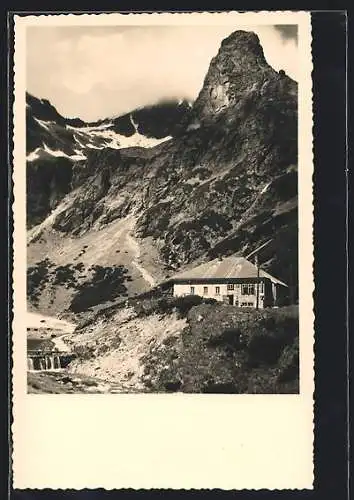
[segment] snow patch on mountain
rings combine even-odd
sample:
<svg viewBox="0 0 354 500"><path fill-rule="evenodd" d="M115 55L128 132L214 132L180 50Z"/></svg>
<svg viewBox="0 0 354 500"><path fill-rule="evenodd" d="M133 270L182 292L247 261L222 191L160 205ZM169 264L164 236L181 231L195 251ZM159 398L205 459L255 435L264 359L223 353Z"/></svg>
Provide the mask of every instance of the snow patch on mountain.
<svg viewBox="0 0 354 500"><path fill-rule="evenodd" d="M136 131L134 135L127 137L123 135L118 134L110 130L105 131L100 133L92 132L93 135L97 137L101 137L108 140L105 142L105 146L114 149L119 149L131 147L135 147L139 146L141 147L150 148L173 138L169 136L159 139L147 137L143 135Z"/></svg>
<svg viewBox="0 0 354 500"><path fill-rule="evenodd" d="M133 135L129 137L117 133L113 130L110 130L109 127L114 125L112 123L104 124L94 127L83 127L79 129L75 127L68 126L66 127L76 131L74 138L78 145L83 148L86 147L92 149L103 149L105 148L118 149L141 146L140 147L150 148L168 140L172 139L172 136L168 136L159 139L148 137L138 132L138 123L134 122L133 118L130 114L130 119L135 131ZM84 146L82 141L84 132L88 141ZM80 141L78 137L78 131L80 135Z"/></svg>
<svg viewBox="0 0 354 500"><path fill-rule="evenodd" d="M41 148L35 148L37 149L33 151L27 155L26 160L28 162L32 162L39 158L40 156L40 154Z"/></svg>
<svg viewBox="0 0 354 500"><path fill-rule="evenodd" d="M261 191L261 194L265 193L268 189L269 185L270 187L271 182L270 182L266 184Z"/></svg>
<svg viewBox="0 0 354 500"><path fill-rule="evenodd" d="M87 158L83 153L83 152L77 149L74 150L75 154L76 155L71 155L71 157L70 158L76 161L79 161L87 159Z"/></svg>
<svg viewBox="0 0 354 500"><path fill-rule="evenodd" d="M104 130L112 126L114 124L111 122L105 122L107 123L102 123L99 125L87 126L79 127L71 126L67 124L66 125L66 129L74 131L80 131L87 132L99 130Z"/></svg>
<svg viewBox="0 0 354 500"><path fill-rule="evenodd" d="M60 150L54 150L50 149L45 143L43 144L44 150L44 151L52 156L57 157L65 157L72 160L76 161L85 160L86 158L81 151L77 150L75 150L75 154L73 155L68 155L62 151Z"/></svg>
<svg viewBox="0 0 354 500"><path fill-rule="evenodd" d="M115 125L111 122L105 123L95 126L77 127L66 125L67 129L75 132L74 137L75 142L82 148L99 149L109 148L114 149L119 149L133 147L139 147L150 148L168 140L172 139L172 136L168 136L161 138L148 137L142 134L138 130L139 124L135 122L132 115L130 115L130 120L135 130L134 134L128 137L117 133L109 128Z"/></svg>
<svg viewBox="0 0 354 500"><path fill-rule="evenodd" d="M101 146L98 146L91 143L87 143L86 146L87 147L91 149L104 149L105 146L106 148L105 144Z"/></svg>
<svg viewBox="0 0 354 500"><path fill-rule="evenodd" d="M86 157L81 150L77 149L74 150L74 154L69 155L60 150L54 150L50 148L43 142L43 148L39 147L27 155L26 160L28 162L32 162L38 159L42 156L49 155L53 157L62 157L67 158L73 161L79 161L86 160Z"/></svg>
<svg viewBox="0 0 354 500"><path fill-rule="evenodd" d="M78 138L76 134L74 134L74 137L73 135L75 141L81 148L85 148L86 147Z"/></svg>
<svg viewBox="0 0 354 500"><path fill-rule="evenodd" d="M50 121L46 121L38 119L39 118L34 117L34 120L43 128L48 131L50 131L50 126L55 122Z"/></svg>

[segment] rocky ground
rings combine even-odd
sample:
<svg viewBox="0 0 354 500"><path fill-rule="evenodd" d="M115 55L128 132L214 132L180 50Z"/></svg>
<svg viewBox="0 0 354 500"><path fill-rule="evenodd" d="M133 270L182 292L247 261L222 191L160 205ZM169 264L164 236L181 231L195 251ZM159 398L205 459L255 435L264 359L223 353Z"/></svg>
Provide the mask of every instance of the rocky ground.
<svg viewBox="0 0 354 500"><path fill-rule="evenodd" d="M72 337L72 349L79 357L69 365L69 372L93 376L108 380L123 386L128 390L146 390L142 378L144 366L141 360L149 349L160 348L166 338L171 335L179 336L186 325L186 319L178 318L176 314L167 315L153 314L148 317L140 318L132 307L120 309L107 321L99 320L80 331L76 332Z"/></svg>
<svg viewBox="0 0 354 500"><path fill-rule="evenodd" d="M176 392L277 393L298 393L298 312L296 307L287 307L271 310L256 311L252 309L241 309L195 297L176 298L160 297L135 298L129 300L128 307L112 306L79 326L68 339L72 349L78 356L68 367L69 372L108 381L127 391L158 392Z"/></svg>
<svg viewBox="0 0 354 500"><path fill-rule="evenodd" d="M99 379L78 374L73 375L64 371L60 372L55 371L51 372L29 372L27 376L28 392L30 394L93 394L122 393L127 392L125 388L117 384L107 382ZM129 393L134 392L134 389L129 388Z"/></svg>

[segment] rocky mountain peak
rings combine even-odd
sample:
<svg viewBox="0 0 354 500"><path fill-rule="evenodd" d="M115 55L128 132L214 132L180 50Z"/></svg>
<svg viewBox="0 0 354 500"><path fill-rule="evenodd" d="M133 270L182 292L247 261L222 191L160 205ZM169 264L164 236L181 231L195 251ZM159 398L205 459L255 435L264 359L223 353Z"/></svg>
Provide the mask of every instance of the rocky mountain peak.
<svg viewBox="0 0 354 500"><path fill-rule="evenodd" d="M266 94L277 94L284 91L284 85L297 85L281 71L279 73L269 66L265 58L258 36L254 32L235 31L223 41L217 54L212 60L201 91L194 105L194 112L201 120L213 117L228 108L236 106L238 102L248 100L254 96L259 97Z"/></svg>
<svg viewBox="0 0 354 500"><path fill-rule="evenodd" d="M258 35L253 32L239 30L232 33L222 41L219 53L226 50L233 50L248 51L256 56L264 57L263 50L260 43Z"/></svg>

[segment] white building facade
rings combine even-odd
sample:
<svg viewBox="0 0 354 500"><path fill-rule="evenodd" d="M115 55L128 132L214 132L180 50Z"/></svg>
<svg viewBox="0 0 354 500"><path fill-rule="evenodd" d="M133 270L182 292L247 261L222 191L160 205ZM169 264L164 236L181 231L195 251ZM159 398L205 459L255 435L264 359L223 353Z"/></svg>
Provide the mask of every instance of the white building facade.
<svg viewBox="0 0 354 500"><path fill-rule="evenodd" d="M274 277L243 257L234 256L213 260L189 270L180 273L169 279L165 284L173 288L173 295L177 297L192 295L214 299L238 307L247 307L260 308L277 306L279 301L286 296L288 287L285 283Z"/></svg>
<svg viewBox="0 0 354 500"><path fill-rule="evenodd" d="M206 298L211 298L238 307L257 307L257 293L258 295L258 307L260 308L275 305L277 298L277 294L276 285L267 280L263 279L256 282L250 279L249 281L245 280L240 281L232 280L226 282L222 279L219 282L214 279L212 283L208 280L181 282L175 281L173 285L173 296L178 296L197 295Z"/></svg>

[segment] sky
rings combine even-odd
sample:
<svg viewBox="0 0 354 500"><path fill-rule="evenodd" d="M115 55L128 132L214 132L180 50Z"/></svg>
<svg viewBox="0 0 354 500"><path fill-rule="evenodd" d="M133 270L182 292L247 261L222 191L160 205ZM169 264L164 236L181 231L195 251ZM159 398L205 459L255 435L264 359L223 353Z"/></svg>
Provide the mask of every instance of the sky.
<svg viewBox="0 0 354 500"><path fill-rule="evenodd" d="M282 69L292 78L297 80L298 64L297 27L292 25L271 26L125 26L103 27L28 27L27 32L27 51L26 55L27 91L39 98L46 98L54 105L60 114L67 117L78 117L86 121L121 115L139 107L170 99L187 99L193 101L200 91L211 60L217 54L222 40L238 29L253 31L258 34L267 62L276 70Z"/></svg>

